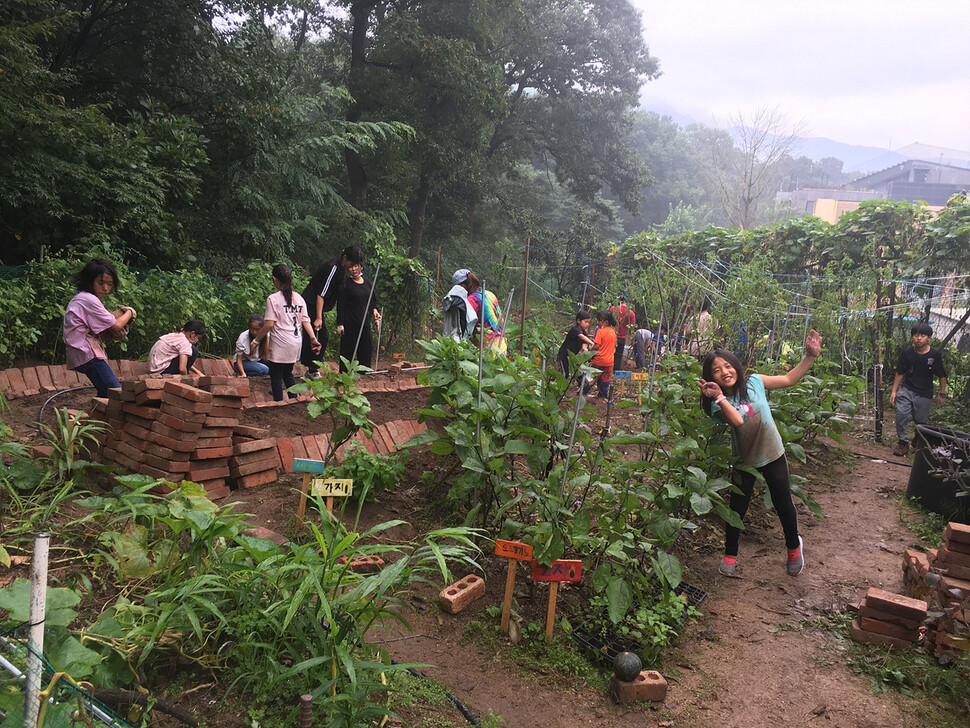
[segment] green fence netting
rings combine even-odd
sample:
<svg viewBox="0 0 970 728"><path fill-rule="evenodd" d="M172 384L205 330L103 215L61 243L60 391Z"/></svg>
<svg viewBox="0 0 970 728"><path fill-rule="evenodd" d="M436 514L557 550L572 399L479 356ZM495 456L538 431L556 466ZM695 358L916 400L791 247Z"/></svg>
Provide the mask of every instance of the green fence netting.
<svg viewBox="0 0 970 728"><path fill-rule="evenodd" d="M23 624L9 629L0 629L0 728L22 728L25 705L28 656L32 653L39 657L42 667L40 686L41 690L41 702L37 724L38 728L132 728L127 722L77 684L65 673L57 673L47 660L29 645L27 625Z"/></svg>

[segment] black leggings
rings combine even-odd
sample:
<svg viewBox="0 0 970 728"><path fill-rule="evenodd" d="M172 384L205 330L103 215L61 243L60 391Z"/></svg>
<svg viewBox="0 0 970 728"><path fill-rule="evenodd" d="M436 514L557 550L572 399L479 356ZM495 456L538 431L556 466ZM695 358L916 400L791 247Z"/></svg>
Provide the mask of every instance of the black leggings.
<svg viewBox="0 0 970 728"><path fill-rule="evenodd" d="M786 546L789 550L799 547L797 519L797 513L791 497L789 470L786 458L783 454L780 458L758 469L764 478L770 494L772 502L784 530ZM733 480L742 493L731 492L729 504L731 509L743 520L750 503L756 478L753 474L735 468ZM730 556L737 556L739 543L740 530L726 523L725 538L725 555Z"/></svg>
<svg viewBox="0 0 970 728"><path fill-rule="evenodd" d="M180 355L176 355L166 368L160 373L165 374L180 374ZM186 372L189 372L198 358L198 348L196 344L192 344L192 354L187 357Z"/></svg>
<svg viewBox="0 0 970 728"><path fill-rule="evenodd" d="M283 401L284 384L287 389L294 385L296 381L292 371L294 363L286 363L266 362L269 369L269 373L272 393L274 401ZM288 393L288 398L295 398L296 394Z"/></svg>

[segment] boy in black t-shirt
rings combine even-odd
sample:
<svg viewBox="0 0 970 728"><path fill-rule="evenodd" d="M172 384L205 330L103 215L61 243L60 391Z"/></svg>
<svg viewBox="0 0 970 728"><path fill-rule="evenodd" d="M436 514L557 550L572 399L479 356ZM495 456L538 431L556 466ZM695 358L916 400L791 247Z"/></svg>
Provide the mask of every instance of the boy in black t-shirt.
<svg viewBox="0 0 970 728"><path fill-rule="evenodd" d="M889 402L896 408L897 445L893 455L904 456L909 452L908 433L909 421L912 417L915 424L927 424L933 392L933 377L939 377L938 405L945 403L947 380L940 351L929 346L932 330L928 323L918 323L912 327L911 332L913 348L903 350L900 354Z"/></svg>

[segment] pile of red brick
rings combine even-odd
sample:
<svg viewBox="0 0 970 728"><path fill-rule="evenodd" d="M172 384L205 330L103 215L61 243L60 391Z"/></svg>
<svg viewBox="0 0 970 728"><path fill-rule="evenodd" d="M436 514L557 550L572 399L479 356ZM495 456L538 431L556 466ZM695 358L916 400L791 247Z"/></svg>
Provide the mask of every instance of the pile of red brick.
<svg viewBox="0 0 970 728"><path fill-rule="evenodd" d="M123 382L121 390L110 390L108 399L94 399L94 413L106 420L111 429L102 439L101 459L121 466L128 470L174 483L189 480L203 485L211 499L229 495L229 477L243 478L256 473L265 479L265 457L259 458L259 469L252 469L252 460L235 461L235 475L231 469L231 458L272 449L274 480L276 464L275 440L264 440L270 445L254 449L242 438L238 444L234 443L234 430L238 428L243 399L249 395L249 380L223 376L153 378Z"/></svg>
<svg viewBox="0 0 970 728"><path fill-rule="evenodd" d="M907 647L917 642L920 637L920 628L927 616L927 602L875 588L870 588L858 609L858 617L850 625L850 636L857 641L901 647Z"/></svg>
<svg viewBox="0 0 970 728"><path fill-rule="evenodd" d="M950 656L955 658L970 651L970 525L952 522L944 528L941 546L932 561L932 570L940 576L931 597L939 602L939 616L929 620L926 637L927 648L931 648L937 657Z"/></svg>
<svg viewBox="0 0 970 728"><path fill-rule="evenodd" d="M238 487L250 488L276 481L281 465L277 439L268 437L268 432L258 428L240 425L235 428L233 436L233 455L229 460L230 475Z"/></svg>

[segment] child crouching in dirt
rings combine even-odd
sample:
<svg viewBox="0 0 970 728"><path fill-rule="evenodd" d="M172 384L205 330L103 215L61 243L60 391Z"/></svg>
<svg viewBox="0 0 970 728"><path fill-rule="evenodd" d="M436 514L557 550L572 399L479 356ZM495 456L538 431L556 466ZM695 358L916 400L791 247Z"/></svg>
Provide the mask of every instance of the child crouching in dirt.
<svg viewBox="0 0 970 728"><path fill-rule="evenodd" d="M772 376L746 373L741 361L730 351L720 349L708 354L703 363L703 378L697 382L702 394L702 407L714 420L731 425L733 451L742 465L757 469L764 478L783 528L788 555L786 568L789 575L797 576L804 567L803 540L798 532L797 513L791 498L789 468L782 439L773 420L766 396L766 390L785 388L796 384L810 368L820 354L821 336L812 329L805 340L805 354L800 363L784 375ZM742 521L749 506L756 478L753 474L734 468L733 478L740 491L731 493L729 506ZM718 570L724 575L734 575L737 564L740 529L727 523L725 529L725 553Z"/></svg>
<svg viewBox="0 0 970 728"><path fill-rule="evenodd" d="M190 374L201 375L202 371L194 366L198 356L197 342L205 335L206 331L204 324L198 319L192 319L174 333L166 334L159 338L151 350L148 358L149 372L153 374Z"/></svg>

